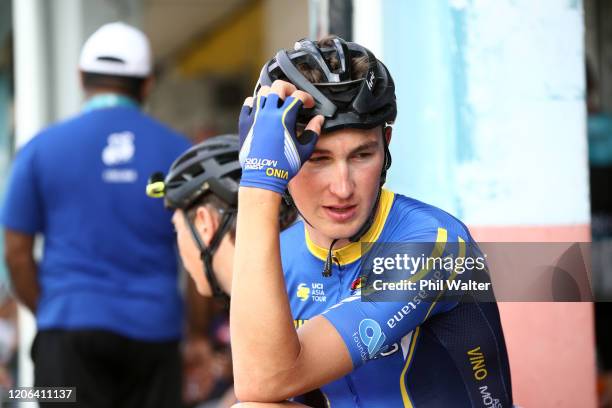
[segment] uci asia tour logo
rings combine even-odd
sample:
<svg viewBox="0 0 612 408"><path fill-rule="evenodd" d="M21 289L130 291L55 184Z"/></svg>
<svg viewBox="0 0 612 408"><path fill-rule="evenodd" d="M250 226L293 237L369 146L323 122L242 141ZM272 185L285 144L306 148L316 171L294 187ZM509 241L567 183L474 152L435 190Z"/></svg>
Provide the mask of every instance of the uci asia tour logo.
<svg viewBox="0 0 612 408"><path fill-rule="evenodd" d="M310 288L307 287L306 284L302 283L298 285L297 292L297 296L301 301L305 301L309 298L310 292Z"/></svg>
<svg viewBox="0 0 612 408"><path fill-rule="evenodd" d="M309 298L315 302L326 302L326 297L324 288L322 283L318 282L314 282L309 285L305 283L300 283L297 288L296 295L302 302L306 302Z"/></svg>

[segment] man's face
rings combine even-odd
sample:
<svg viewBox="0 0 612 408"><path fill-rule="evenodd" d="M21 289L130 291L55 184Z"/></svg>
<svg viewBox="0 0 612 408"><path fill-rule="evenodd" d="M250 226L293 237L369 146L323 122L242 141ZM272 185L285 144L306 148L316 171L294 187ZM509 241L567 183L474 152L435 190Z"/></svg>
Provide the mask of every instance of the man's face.
<svg viewBox="0 0 612 408"><path fill-rule="evenodd" d="M372 129L344 129L329 133L322 134L317 143L314 153L289 184L289 190L300 212L313 227L309 229L312 238L318 243L336 238L347 238L355 234L365 222L370 213L377 195L384 158L384 151L380 126Z"/></svg>
<svg viewBox="0 0 612 408"><path fill-rule="evenodd" d="M210 295L212 291L203 271L203 265L200 259L200 253L195 242L182 210L175 210L172 219L176 233L179 252L183 265L194 281L196 285L198 292L203 295Z"/></svg>

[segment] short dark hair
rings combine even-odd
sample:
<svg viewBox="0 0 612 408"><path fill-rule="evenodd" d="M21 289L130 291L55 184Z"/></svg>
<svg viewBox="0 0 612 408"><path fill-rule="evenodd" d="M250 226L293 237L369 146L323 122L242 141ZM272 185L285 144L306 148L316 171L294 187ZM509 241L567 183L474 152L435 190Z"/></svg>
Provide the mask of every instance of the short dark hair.
<svg viewBox="0 0 612 408"><path fill-rule="evenodd" d="M197 208L203 206L207 206L221 212L235 210L237 209L231 206L214 194L209 192L199 197L189 208L185 210L185 213L190 222L195 223ZM284 200L282 200L279 219L280 225L280 230L283 231L294 223L297 218L298 214L297 210L294 205L290 205ZM233 243L235 242L237 217L235 215L230 224L228 232Z"/></svg>
<svg viewBox="0 0 612 408"><path fill-rule="evenodd" d="M213 208L218 211L226 211L231 209L230 206L214 194L210 193L205 193L192 204L185 212L189 220L193 223L195 222L196 214L198 208L204 206L208 206L209 208ZM233 217L233 219L229 227L228 232L232 241L235 242L236 227L236 223L237 217Z"/></svg>
<svg viewBox="0 0 612 408"><path fill-rule="evenodd" d="M83 72L83 86L87 91L99 88L107 88L116 90L142 103L142 89L145 82L146 78L129 77L94 73L87 72Z"/></svg>
<svg viewBox="0 0 612 408"><path fill-rule="evenodd" d="M351 56L351 80L361 79L365 77L369 68L367 56ZM310 67L307 63L301 63L297 65L297 67L301 74L311 83L317 83L322 81L324 74L319 69ZM319 47L333 47L335 35L328 35L316 42ZM335 54L326 57L326 61L330 66L332 70L337 70L340 66L340 62Z"/></svg>

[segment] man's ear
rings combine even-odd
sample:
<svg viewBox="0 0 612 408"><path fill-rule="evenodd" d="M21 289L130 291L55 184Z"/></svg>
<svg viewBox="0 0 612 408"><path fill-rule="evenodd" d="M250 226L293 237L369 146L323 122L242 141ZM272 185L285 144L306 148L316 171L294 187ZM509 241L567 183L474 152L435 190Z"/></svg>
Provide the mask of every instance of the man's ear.
<svg viewBox="0 0 612 408"><path fill-rule="evenodd" d="M387 145L389 145L392 137L392 132L393 128L390 126L385 126L384 131L385 132L384 136L386 140Z"/></svg>
<svg viewBox="0 0 612 408"><path fill-rule="evenodd" d="M85 76L84 72L79 69L78 71L78 75L81 86L81 87L85 92Z"/></svg>
<svg viewBox="0 0 612 408"><path fill-rule="evenodd" d="M216 212L211 208L207 206L199 206L196 211L195 221L194 224L197 231L202 239L203 243L207 246L209 246L212 239L219 226L218 218Z"/></svg>
<svg viewBox="0 0 612 408"><path fill-rule="evenodd" d="M145 79L141 89L141 102L144 103L152 91L155 83L155 79L153 75L151 75Z"/></svg>

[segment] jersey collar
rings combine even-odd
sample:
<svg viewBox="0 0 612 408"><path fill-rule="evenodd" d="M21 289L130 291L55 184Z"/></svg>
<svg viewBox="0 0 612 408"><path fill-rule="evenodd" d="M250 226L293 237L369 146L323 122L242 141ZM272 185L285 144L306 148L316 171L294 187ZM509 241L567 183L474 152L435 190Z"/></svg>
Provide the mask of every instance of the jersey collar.
<svg viewBox="0 0 612 408"><path fill-rule="evenodd" d="M383 188L381 194L379 203L374 220L370 228L361 238L358 242L350 243L343 247L332 251L332 255L343 264L348 264L354 262L360 258L362 254L361 243L367 243L376 242L379 238L388 216L394 200L394 193ZM323 248L314 243L311 239L306 228L304 228L306 244L311 254L325 262L328 254L328 248Z"/></svg>
<svg viewBox="0 0 612 408"><path fill-rule="evenodd" d="M138 108L139 104L133 99L127 96L119 94L111 93L103 93L95 95L86 101L83 107L83 111L88 112L94 110L121 106L126 107L134 107Z"/></svg>

